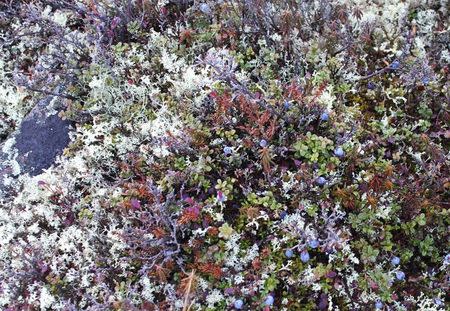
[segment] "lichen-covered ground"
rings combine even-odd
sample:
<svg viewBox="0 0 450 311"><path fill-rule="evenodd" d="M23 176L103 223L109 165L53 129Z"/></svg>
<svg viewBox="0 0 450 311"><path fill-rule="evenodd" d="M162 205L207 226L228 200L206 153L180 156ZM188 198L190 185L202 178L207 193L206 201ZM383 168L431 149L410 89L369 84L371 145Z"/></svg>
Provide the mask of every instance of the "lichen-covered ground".
<svg viewBox="0 0 450 311"><path fill-rule="evenodd" d="M448 0L116 0L39 0L0 2L0 142L6 159L2 165L14 167L3 177L9 188L0 195L0 309L9 310L449 310L450 273L449 233L450 39ZM37 101L53 95L48 114L73 122L69 144L51 167L31 176L18 165L13 135Z"/></svg>

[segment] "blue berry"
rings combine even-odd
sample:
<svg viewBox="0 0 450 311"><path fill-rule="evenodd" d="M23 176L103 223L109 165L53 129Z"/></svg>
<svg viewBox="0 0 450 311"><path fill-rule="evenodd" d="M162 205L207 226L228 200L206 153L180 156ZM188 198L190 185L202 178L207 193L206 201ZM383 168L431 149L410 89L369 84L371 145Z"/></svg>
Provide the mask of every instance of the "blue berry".
<svg viewBox="0 0 450 311"><path fill-rule="evenodd" d="M442 299L438 298L436 298L435 297L434 302L437 306L442 306L443 304L443 303Z"/></svg>
<svg viewBox="0 0 450 311"><path fill-rule="evenodd" d="M395 70L399 68L400 66L400 62L397 60L395 60L392 64L391 62L390 68Z"/></svg>
<svg viewBox="0 0 450 311"><path fill-rule="evenodd" d="M289 102L287 101L284 102L284 107L286 110L290 109L291 106Z"/></svg>
<svg viewBox="0 0 450 311"><path fill-rule="evenodd" d="M320 120L323 121L327 121L329 120L329 116L327 112L323 112L320 117Z"/></svg>
<svg viewBox="0 0 450 311"><path fill-rule="evenodd" d="M237 309L242 309L244 303L243 302L241 299L239 299L235 301L234 304L234 308Z"/></svg>
<svg viewBox="0 0 450 311"><path fill-rule="evenodd" d="M427 77L425 77L422 79L422 83L425 85L427 85L430 81L431 80Z"/></svg>
<svg viewBox="0 0 450 311"><path fill-rule="evenodd" d="M368 89L372 90L376 88L376 86L373 82L369 82L367 86L368 88Z"/></svg>
<svg viewBox="0 0 450 311"><path fill-rule="evenodd" d="M400 258L396 256L394 256L391 260L391 264L394 265L394 266L399 264L400 262Z"/></svg>
<svg viewBox="0 0 450 311"><path fill-rule="evenodd" d="M227 155L231 154L232 152L232 151L231 147L225 146L223 149L224 154Z"/></svg>
<svg viewBox="0 0 450 311"><path fill-rule="evenodd" d="M267 141L264 139L262 139L259 144L262 148L266 147L267 145Z"/></svg>
<svg viewBox="0 0 450 311"><path fill-rule="evenodd" d="M404 280L405 276L405 273L402 271L398 271L397 270L396 275L397 280Z"/></svg>
<svg viewBox="0 0 450 311"><path fill-rule="evenodd" d="M317 178L317 179L316 181L319 186L322 186L326 184L326 180L325 178L321 176L322 177Z"/></svg>
<svg viewBox="0 0 450 311"><path fill-rule="evenodd" d="M344 152L342 148L340 147L339 147L334 150L334 154L338 157L339 157L339 158L344 156Z"/></svg>
<svg viewBox="0 0 450 311"><path fill-rule="evenodd" d="M444 264L449 265L450 265L450 254L447 254L444 259Z"/></svg>
<svg viewBox="0 0 450 311"><path fill-rule="evenodd" d="M302 262L306 263L307 262L310 260L310 256L308 252L307 251L303 251L300 256Z"/></svg>
<svg viewBox="0 0 450 311"><path fill-rule="evenodd" d="M209 5L205 3L200 4L200 7L199 7L202 13L207 14L208 14L208 15L212 13L211 9Z"/></svg>
<svg viewBox="0 0 450 311"><path fill-rule="evenodd" d="M375 304L375 308L378 309L382 309L383 307L383 303L381 301L377 301Z"/></svg>
<svg viewBox="0 0 450 311"><path fill-rule="evenodd" d="M309 241L309 246L312 248L317 248L319 245L319 241L317 240L313 240Z"/></svg>
<svg viewBox="0 0 450 311"><path fill-rule="evenodd" d="M285 254L287 258L291 258L293 256L293 252L292 249L287 249L285 252Z"/></svg>
<svg viewBox="0 0 450 311"><path fill-rule="evenodd" d="M280 217L282 220L287 216L287 212L283 211L280 213Z"/></svg>
<svg viewBox="0 0 450 311"><path fill-rule="evenodd" d="M266 299L264 303L269 306L269 305L273 305L274 301L274 297L272 295L268 295L266 298Z"/></svg>

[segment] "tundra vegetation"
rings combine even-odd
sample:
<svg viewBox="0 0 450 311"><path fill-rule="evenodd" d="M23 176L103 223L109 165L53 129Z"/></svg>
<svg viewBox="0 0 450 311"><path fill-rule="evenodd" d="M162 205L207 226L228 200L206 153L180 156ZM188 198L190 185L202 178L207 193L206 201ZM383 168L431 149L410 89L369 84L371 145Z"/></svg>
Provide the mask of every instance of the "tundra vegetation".
<svg viewBox="0 0 450 311"><path fill-rule="evenodd" d="M69 144L53 165L33 177L16 169L6 178L10 189L0 197L0 309L10 310L449 310L449 232L450 44L448 0L44 0L4 1L0 2L0 136L4 152L15 154L9 137L38 100L51 95L54 113L74 123Z"/></svg>

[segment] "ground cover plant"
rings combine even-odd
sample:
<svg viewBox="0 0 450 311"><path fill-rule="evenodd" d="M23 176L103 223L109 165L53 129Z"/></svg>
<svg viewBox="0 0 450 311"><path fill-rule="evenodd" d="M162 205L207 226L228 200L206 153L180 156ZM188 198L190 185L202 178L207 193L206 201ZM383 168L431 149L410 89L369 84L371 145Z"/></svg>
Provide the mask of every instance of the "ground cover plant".
<svg viewBox="0 0 450 311"><path fill-rule="evenodd" d="M0 305L3 310L445 310L449 309L449 166L450 38L447 0L304 0L218 0L214 1L162 0L39 0L31 1L7 1L0 3L0 135L4 152L14 154L10 137L39 98L53 95L52 108L60 117L74 122L70 143L54 165L34 177L16 170L7 177L10 189L3 191L0 203Z"/></svg>

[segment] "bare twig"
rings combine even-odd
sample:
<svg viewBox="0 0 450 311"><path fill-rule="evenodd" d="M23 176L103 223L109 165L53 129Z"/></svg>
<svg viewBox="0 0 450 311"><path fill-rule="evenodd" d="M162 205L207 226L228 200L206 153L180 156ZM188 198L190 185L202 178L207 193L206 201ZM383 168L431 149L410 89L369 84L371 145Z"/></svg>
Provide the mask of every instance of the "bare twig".
<svg viewBox="0 0 450 311"><path fill-rule="evenodd" d="M384 67L386 68L383 68L374 72L371 74L364 76L363 76L358 79L359 81L364 80L366 80L378 75L382 74L388 71L389 67Z"/></svg>
<svg viewBox="0 0 450 311"><path fill-rule="evenodd" d="M31 91L54 96L68 99L72 100L76 100L77 98L71 95L67 94L60 93L56 93L54 92L41 89L38 89L31 87L26 86L26 90L27 89Z"/></svg>
<svg viewBox="0 0 450 311"><path fill-rule="evenodd" d="M184 279L186 282L184 291L185 293L183 305L183 311L189 311L192 305L192 304L193 303L189 304L189 298L190 294L194 287L195 277L195 270L192 270L186 279Z"/></svg>

